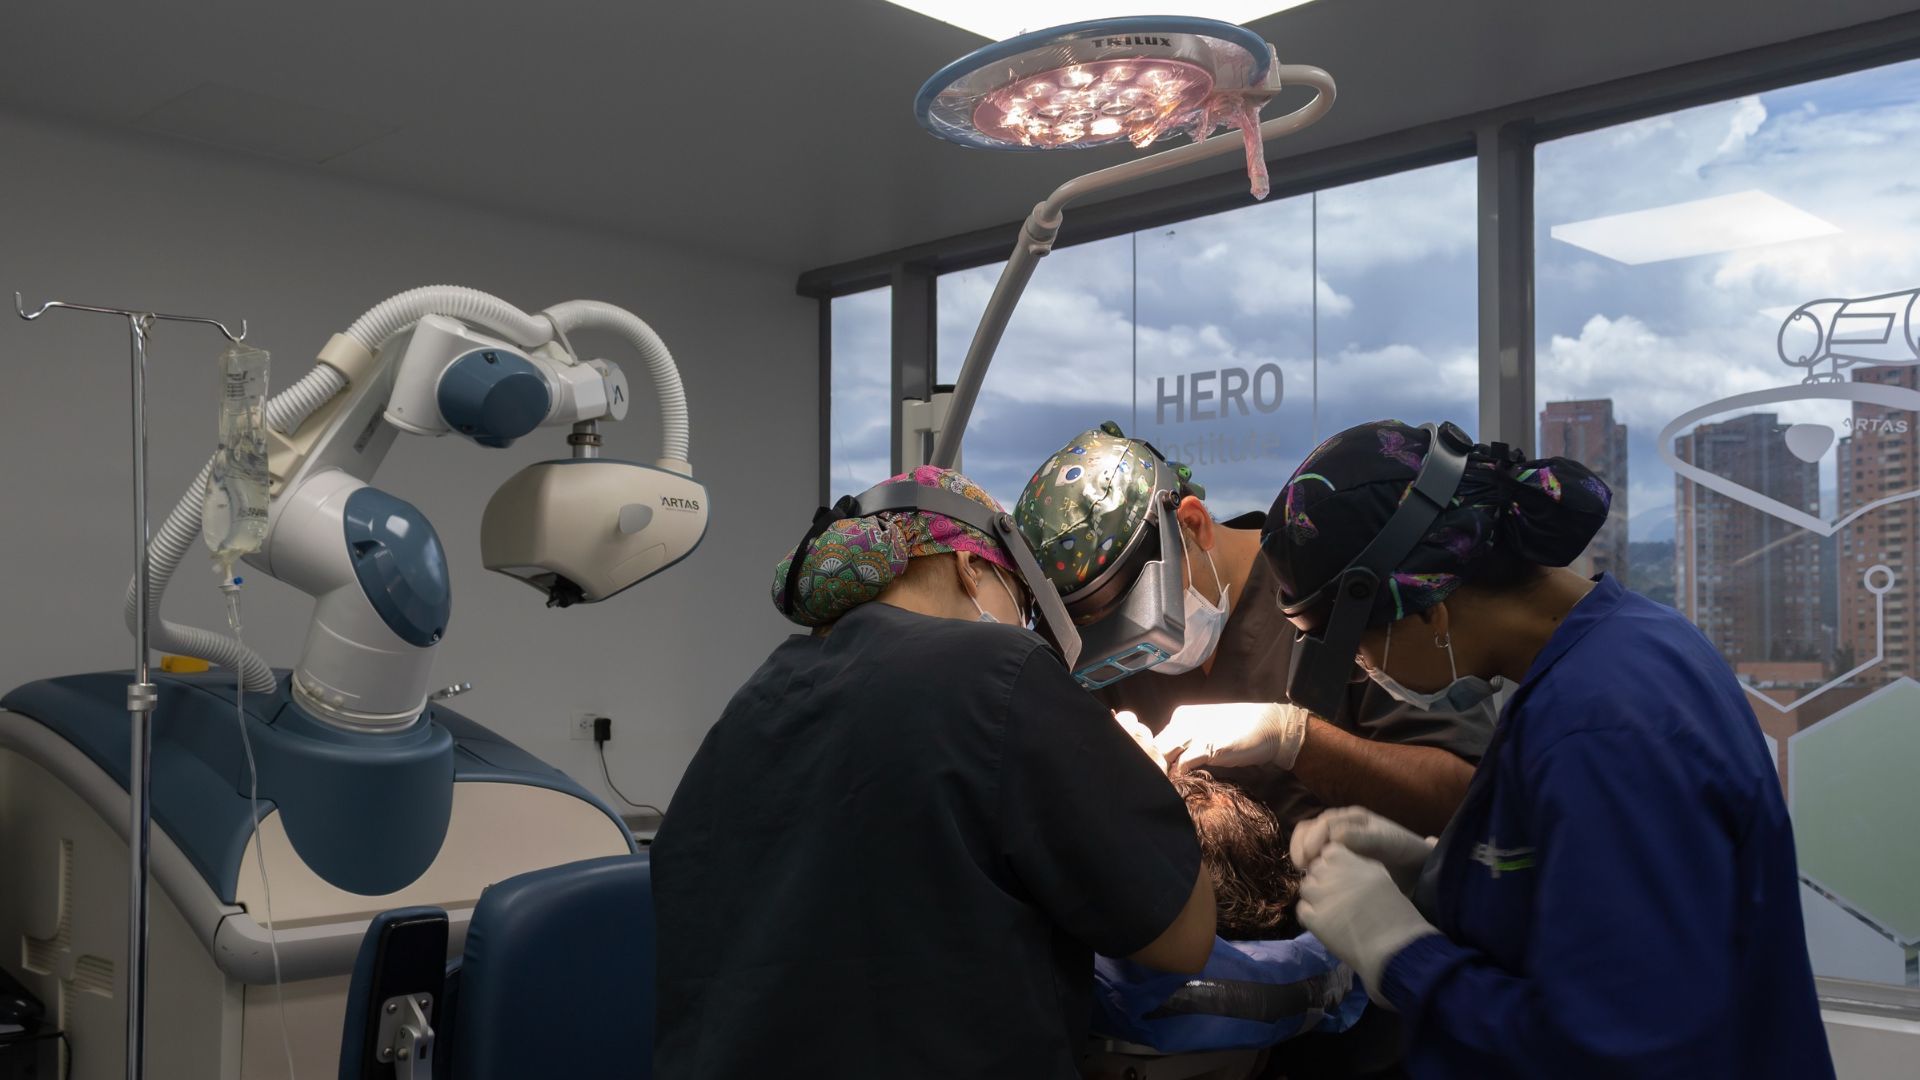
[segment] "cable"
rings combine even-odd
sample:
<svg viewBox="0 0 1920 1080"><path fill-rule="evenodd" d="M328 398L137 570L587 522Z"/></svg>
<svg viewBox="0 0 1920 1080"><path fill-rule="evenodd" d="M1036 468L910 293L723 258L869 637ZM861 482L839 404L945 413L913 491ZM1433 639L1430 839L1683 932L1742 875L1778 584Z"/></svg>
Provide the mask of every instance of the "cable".
<svg viewBox="0 0 1920 1080"><path fill-rule="evenodd" d="M73 1064L73 1049L71 1041L64 1030L28 1035L0 1036L0 1046L11 1046L57 1039L63 1044L64 1050L62 1070L63 1080L71 1080Z"/></svg>
<svg viewBox="0 0 1920 1080"><path fill-rule="evenodd" d="M289 1026L285 1006L284 991L270 886L260 829L261 816L258 795L258 771L244 709L245 677L236 671L236 713L249 774L249 798L252 821L252 841L263 892L268 940L274 976L274 989L288 1071L289 1080L297 1080ZM244 647L239 610L239 579L230 578L222 590L226 593L229 622L234 641Z"/></svg>
<svg viewBox="0 0 1920 1080"><path fill-rule="evenodd" d="M635 802L623 794L612 780L605 752L603 741L596 741L596 747L605 779L610 790L631 808L651 811L657 816L664 817L664 811L657 807L650 804Z"/></svg>

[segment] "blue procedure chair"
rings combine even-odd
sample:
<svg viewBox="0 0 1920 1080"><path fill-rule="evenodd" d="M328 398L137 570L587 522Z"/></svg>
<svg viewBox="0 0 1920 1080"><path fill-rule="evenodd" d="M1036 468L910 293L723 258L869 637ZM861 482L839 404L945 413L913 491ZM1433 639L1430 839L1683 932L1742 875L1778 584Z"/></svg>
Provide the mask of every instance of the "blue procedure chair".
<svg viewBox="0 0 1920 1080"><path fill-rule="evenodd" d="M349 990L339 1080L518 1080L540 1076L614 1076L651 1078L654 1035L655 930L647 854L582 861L520 875L495 884L483 894L471 917L461 959L446 965L447 919L441 908L408 908L384 912L373 921L361 945Z"/></svg>

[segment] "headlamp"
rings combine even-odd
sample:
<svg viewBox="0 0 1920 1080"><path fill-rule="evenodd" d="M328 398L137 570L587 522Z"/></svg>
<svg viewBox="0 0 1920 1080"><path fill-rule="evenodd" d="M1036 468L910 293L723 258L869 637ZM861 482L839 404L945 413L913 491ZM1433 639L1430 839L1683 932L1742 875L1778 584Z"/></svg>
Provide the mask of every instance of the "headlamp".
<svg viewBox="0 0 1920 1080"><path fill-rule="evenodd" d="M1332 717L1344 702L1360 643L1395 571L1423 538L1456 494L1475 443L1454 424L1422 424L1429 435L1429 449L1412 488L1380 532L1339 574L1307 596L1295 598L1280 594L1281 610L1298 629L1289 661L1287 692L1290 702L1323 717ZM1282 532L1271 529L1263 539L1262 548L1270 550Z"/></svg>

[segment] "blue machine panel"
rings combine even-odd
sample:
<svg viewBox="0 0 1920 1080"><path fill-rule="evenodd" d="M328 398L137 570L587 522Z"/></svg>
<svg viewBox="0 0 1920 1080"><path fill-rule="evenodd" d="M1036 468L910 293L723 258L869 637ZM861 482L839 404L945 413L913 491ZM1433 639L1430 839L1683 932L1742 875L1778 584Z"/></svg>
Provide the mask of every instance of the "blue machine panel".
<svg viewBox="0 0 1920 1080"><path fill-rule="evenodd" d="M298 851L318 873L337 886L367 896L393 891L413 880L437 853L445 832L453 782L517 783L565 792L601 808L626 836L625 825L607 805L566 776L475 721L442 706L429 709L427 722L397 735L361 735L326 727L302 713L290 700L283 672L277 694L246 696L245 707L259 770L260 810L277 808ZM246 760L235 726L233 677L224 671L195 675L154 674L159 700L154 716L152 801L154 822L176 842L222 902L233 903L240 862L252 828ZM126 705L127 672L63 676L27 684L0 698L0 708L37 720L76 747L125 788L130 754Z"/></svg>

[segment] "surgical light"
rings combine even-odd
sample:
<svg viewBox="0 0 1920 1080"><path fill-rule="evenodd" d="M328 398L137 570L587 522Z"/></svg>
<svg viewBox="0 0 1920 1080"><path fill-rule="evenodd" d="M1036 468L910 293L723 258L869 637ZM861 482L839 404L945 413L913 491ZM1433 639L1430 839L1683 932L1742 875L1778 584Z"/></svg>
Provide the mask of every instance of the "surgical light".
<svg viewBox="0 0 1920 1080"><path fill-rule="evenodd" d="M1141 148L1152 143L1169 125L1197 109L1212 92L1213 75L1200 65L1169 61L1145 65L1129 60L1106 60L1077 65L1015 81L985 96L974 111L973 128L988 137L1033 148L1060 148L1075 145L1102 145L1125 137Z"/></svg>
<svg viewBox="0 0 1920 1080"><path fill-rule="evenodd" d="M1024 35L980 49L947 66L924 85L916 101L916 114L930 132L963 145L993 149L1084 149L1126 141L1141 149L1179 131L1203 140L1222 122L1237 124L1247 131L1257 196L1264 195L1264 169L1259 167L1257 111L1279 88L1266 82L1274 62L1269 48L1257 34L1232 24L1182 17L1140 17L1078 23Z"/></svg>

